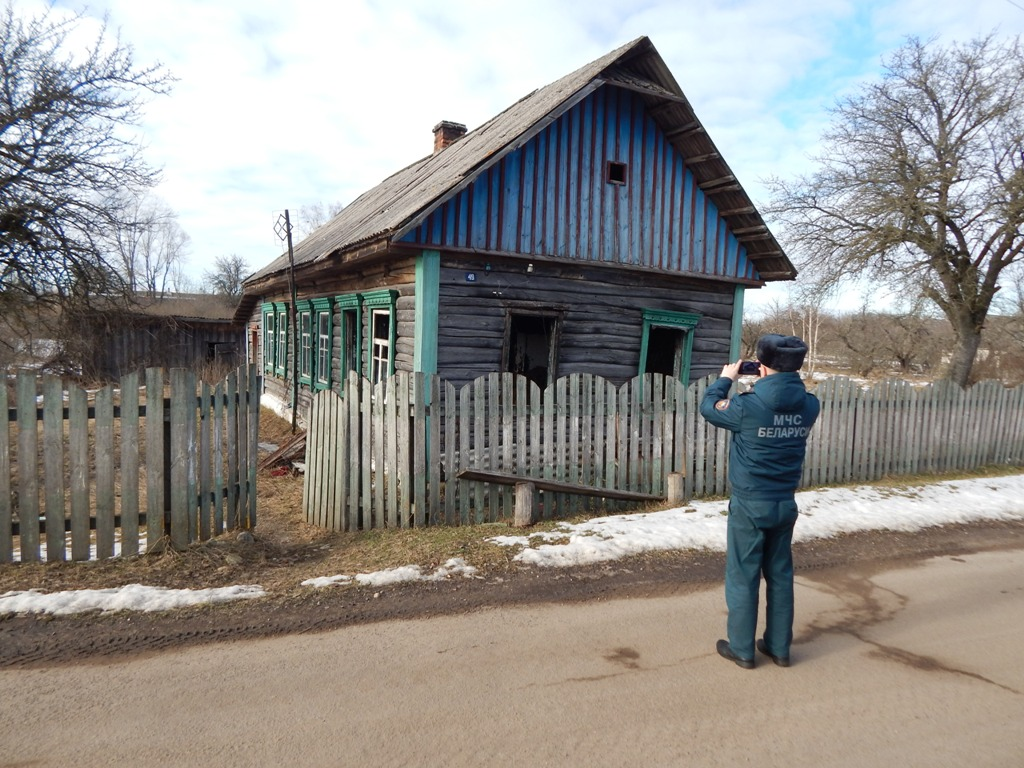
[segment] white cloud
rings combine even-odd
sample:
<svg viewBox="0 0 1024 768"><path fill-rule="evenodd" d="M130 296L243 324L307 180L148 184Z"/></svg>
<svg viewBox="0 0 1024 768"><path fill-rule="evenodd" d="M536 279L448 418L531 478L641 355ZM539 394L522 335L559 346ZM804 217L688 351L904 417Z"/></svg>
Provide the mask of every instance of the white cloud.
<svg viewBox="0 0 1024 768"><path fill-rule="evenodd" d="M198 271L218 256L238 252L256 269L282 252L272 227L280 211L318 202L347 202L388 175L430 152L432 126L445 118L475 127L523 96L641 34L650 36L730 165L755 201L765 201L761 179L805 170L827 116L823 111L844 91L878 72L880 57L908 35L966 38L993 31L1012 36L1024 29L1024 10L1007 0L938 4L924 1L798 0L782 4L760 0L701 3L690 0L650 0L629 4L601 0L525 0L515 3L350 0L332 4L298 0L282 5L268 0L66 0L65 5L103 17L134 47L139 65L162 61L179 80L171 96L150 102L144 124L149 161L166 169L159 193L177 213L193 241L192 261ZM42 0L15 0L15 9L44 8Z"/></svg>

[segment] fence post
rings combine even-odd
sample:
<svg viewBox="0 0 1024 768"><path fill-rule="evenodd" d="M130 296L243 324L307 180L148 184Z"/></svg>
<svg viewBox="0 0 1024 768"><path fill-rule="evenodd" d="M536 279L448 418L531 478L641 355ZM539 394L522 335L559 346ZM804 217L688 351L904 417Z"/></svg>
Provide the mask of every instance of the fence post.
<svg viewBox="0 0 1024 768"><path fill-rule="evenodd" d="M535 518L535 485L532 481L515 483L514 516L514 527L527 527L533 525Z"/></svg>
<svg viewBox="0 0 1024 768"><path fill-rule="evenodd" d="M685 487L685 473L673 472L667 475L667 502L670 504L684 504L690 501L686 498Z"/></svg>

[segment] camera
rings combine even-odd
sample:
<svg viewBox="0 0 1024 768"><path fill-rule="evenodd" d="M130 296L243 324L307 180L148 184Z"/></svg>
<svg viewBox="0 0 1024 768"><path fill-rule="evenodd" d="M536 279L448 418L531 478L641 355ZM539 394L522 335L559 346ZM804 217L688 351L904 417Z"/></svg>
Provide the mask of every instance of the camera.
<svg viewBox="0 0 1024 768"><path fill-rule="evenodd" d="M759 375L760 371L760 363L756 361L741 361L739 369L739 375Z"/></svg>

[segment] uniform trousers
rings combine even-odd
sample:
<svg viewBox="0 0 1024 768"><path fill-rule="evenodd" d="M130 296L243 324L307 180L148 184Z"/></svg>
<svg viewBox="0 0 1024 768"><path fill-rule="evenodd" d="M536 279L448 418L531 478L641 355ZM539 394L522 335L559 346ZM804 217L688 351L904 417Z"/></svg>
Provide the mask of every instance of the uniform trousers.
<svg viewBox="0 0 1024 768"><path fill-rule="evenodd" d="M760 581L763 574L766 584L766 618L764 640L768 650L775 656L789 657L794 618L792 537L798 511L795 499L773 500L755 500L734 496L730 499L727 529L727 554L725 584L726 602L728 610L727 628L729 644L734 654L743 659L753 659L758 614Z"/></svg>

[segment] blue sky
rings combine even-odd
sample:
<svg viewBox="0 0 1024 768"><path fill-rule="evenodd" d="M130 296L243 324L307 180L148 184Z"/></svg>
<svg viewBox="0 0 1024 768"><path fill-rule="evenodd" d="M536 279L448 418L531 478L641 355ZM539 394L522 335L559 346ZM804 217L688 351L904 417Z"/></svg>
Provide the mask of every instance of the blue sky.
<svg viewBox="0 0 1024 768"><path fill-rule="evenodd" d="M165 169L158 195L175 211L192 240L189 264L197 277L220 255L239 254L256 270L283 250L272 228L281 211L316 203L346 203L390 174L430 152L434 124L452 119L474 128L518 99L635 37L649 35L738 178L756 202L767 202L762 180L772 175L786 178L807 169L835 98L878 75L882 56L909 35L952 42L991 33L1010 38L1024 32L1024 1L984 0L970 2L827 0L726 0L712 3L694 0L521 0L511 3L462 0L348 0L330 4L309 0L89 0L61 0L55 8L83 10L98 22L104 15L134 49L140 66L160 61L179 79L171 95L149 102L142 133L148 161ZM19 13L45 8L45 0L12 0ZM759 304L766 292L749 292L748 306Z"/></svg>

